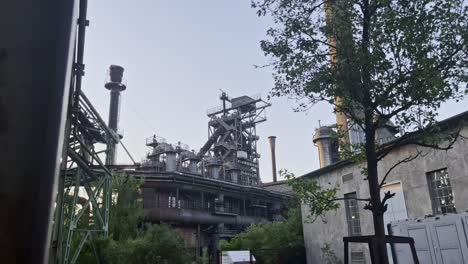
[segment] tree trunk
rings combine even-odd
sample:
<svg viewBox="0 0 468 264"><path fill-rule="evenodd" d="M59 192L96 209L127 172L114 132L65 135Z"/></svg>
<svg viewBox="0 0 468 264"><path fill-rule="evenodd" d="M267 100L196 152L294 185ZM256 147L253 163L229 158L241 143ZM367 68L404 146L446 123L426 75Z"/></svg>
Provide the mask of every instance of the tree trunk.
<svg viewBox="0 0 468 264"><path fill-rule="evenodd" d="M369 50L370 40L370 33L371 9L369 0L362 0L363 19L362 42L361 46L363 57L365 62L361 71L364 96L363 100L365 136L366 136L365 145L365 151L367 163L367 168L370 197L370 210L372 211L374 228L376 242L373 246L371 254L372 258L372 263L379 264L388 264L388 258L385 239L384 208L380 196L380 190L377 167L378 163L376 149L375 135L376 133L374 122L374 112L372 106L372 98L370 94L371 84L370 72L372 68L370 65L370 54Z"/></svg>
<svg viewBox="0 0 468 264"><path fill-rule="evenodd" d="M378 160L377 159L377 155L375 149L375 130L371 128L372 117L369 117L366 113L366 128L368 128L366 132L366 144L365 148L367 161L368 181L371 201L370 204L370 210L372 211L374 228L376 239L376 243L374 244L371 256L373 256L372 263L380 264L384 264L388 263L388 258L385 239L384 210L384 208L380 196L380 190L377 167Z"/></svg>

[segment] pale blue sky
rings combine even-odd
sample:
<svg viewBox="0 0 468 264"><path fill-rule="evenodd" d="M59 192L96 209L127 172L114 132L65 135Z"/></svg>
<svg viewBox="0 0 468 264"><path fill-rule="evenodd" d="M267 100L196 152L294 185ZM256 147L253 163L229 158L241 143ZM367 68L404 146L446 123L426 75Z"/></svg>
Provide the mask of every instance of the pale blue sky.
<svg viewBox="0 0 468 264"><path fill-rule="evenodd" d="M109 98L108 91L103 87L109 64L117 64L125 67L124 77L127 81L128 89L123 92L122 100L120 126L124 133L124 142L136 160L141 160L149 149L144 146L145 138L155 133L173 143L180 141L197 150L203 145L207 138L207 121L206 110L219 104L219 89L224 89L231 97L260 93L265 97L273 84L270 68L256 69L252 66L268 63L258 45L271 22L268 18L258 18L248 0L89 0L88 12L90 24L87 31L85 51L86 71L83 88L103 117L107 121ZM273 99L272 106L267 111L267 121L258 126L261 177L263 182L271 181L270 157L267 136L277 135L277 158L278 168L286 168L299 175L318 168L318 154L312 142L312 136L319 119L325 124L334 122L331 108L324 104L315 107L307 113L293 113L294 101L283 99ZM441 118L467 110L468 99L461 103L445 105L441 111ZM130 163L123 150L119 149L118 158L119 163Z"/></svg>

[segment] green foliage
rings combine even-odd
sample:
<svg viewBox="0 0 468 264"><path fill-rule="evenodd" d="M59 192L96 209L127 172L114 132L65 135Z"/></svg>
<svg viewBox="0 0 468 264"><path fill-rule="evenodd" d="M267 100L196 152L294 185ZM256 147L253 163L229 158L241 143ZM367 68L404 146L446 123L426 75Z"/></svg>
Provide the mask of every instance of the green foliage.
<svg viewBox="0 0 468 264"><path fill-rule="evenodd" d="M433 122L436 115L435 111L441 103L449 99L459 99L465 94L468 77L468 65L466 53L468 40L468 9L462 0L352 0L334 1L334 5L328 5L321 0L253 0L252 5L260 16L271 15L277 25L267 31L268 38L261 42L261 48L267 56L271 57L274 70L275 86L272 91L273 96L295 96L307 100L299 105L299 109L308 109L310 105L319 101L326 101L337 106L337 110L344 113L356 124L364 126L364 111L375 117L373 126L382 128L391 118L399 127L412 128ZM326 17L324 9L328 6L331 20ZM336 98L340 98L340 104L336 103Z"/></svg>
<svg viewBox="0 0 468 264"><path fill-rule="evenodd" d="M286 96L301 99L297 110L306 110L316 103L324 101L332 104L339 115L345 115L349 123L361 130L366 138L361 148L365 154L355 160L366 162L363 171L368 179L370 198L364 208L372 211L375 223L382 223L374 226L376 237L386 236L382 218L386 210L385 202L392 197L390 191L380 198L380 185L377 167L378 162L394 149L406 144L413 144L440 149L439 145L443 139L432 130L436 122L437 110L444 101L459 100L467 93L468 71L468 7L463 0L332 0L252 0L252 5L260 16L268 15L272 17L276 25L267 31L267 39L261 42L261 47L266 56L270 56L274 74L275 85L270 96ZM311 205L312 214L321 214L328 206L326 200L336 194L332 191L321 190L315 181L293 181L292 186L298 190L303 200ZM399 128L399 138L388 144L380 145L376 138L377 131L392 123ZM381 263L386 262L386 249L383 240L379 240L374 261ZM338 131L347 133L345 124L338 124ZM408 157L394 165L410 160L415 157ZM459 131L449 136L456 140Z"/></svg>
<svg viewBox="0 0 468 264"><path fill-rule="evenodd" d="M307 217L313 221L319 216L323 215L326 211L335 210L339 208L339 204L336 199L336 194L338 190L336 187L327 189L322 189L317 181L312 179L300 178L295 178L294 174L286 170L280 170L280 175L288 180L288 185L292 187L294 193L297 197L303 203L308 205L309 209L309 214Z"/></svg>
<svg viewBox="0 0 468 264"><path fill-rule="evenodd" d="M143 210L141 205L141 201L138 197L138 188L141 183L125 174L115 174L112 179L112 202L110 210L109 231L109 238L97 237L93 237L92 243L86 243L77 262L80 263L95 263L97 254L101 263L123 264L152 263L156 264L163 263L185 264L190 262L190 257L186 252L184 242L182 238L170 230L168 226L164 225L148 224L142 225Z"/></svg>
<svg viewBox="0 0 468 264"><path fill-rule="evenodd" d="M138 223L142 221L143 212L141 200L137 198L138 190L141 182L132 177L122 173L120 174L114 174L111 181L112 189L112 202L110 208L109 235L115 240L123 240L136 237Z"/></svg>
<svg viewBox="0 0 468 264"><path fill-rule="evenodd" d="M324 262L324 264L341 264L342 262L331 248L330 244L329 243L325 243L323 247L321 248L322 254L322 258Z"/></svg>
<svg viewBox="0 0 468 264"><path fill-rule="evenodd" d="M198 260L198 264L209 264L209 256L208 249L207 247L203 247L202 250L202 255L200 259Z"/></svg>
<svg viewBox="0 0 468 264"><path fill-rule="evenodd" d="M406 144L413 144L440 149L440 145L447 137L441 136L435 126L438 107L448 100L460 100L467 93L468 71L468 7L463 0L313 0L253 0L252 5L260 16L270 15L277 25L267 30L267 40L261 41L261 48L270 59L274 72L275 85L270 96L284 96L299 98L298 110L306 110L316 103L324 101L334 105L336 112L347 117L350 125L363 132L366 141L355 147L362 151L353 154L350 147L341 146L342 156L364 165L362 169L368 180L371 197L365 208L373 211L373 217L382 218L386 209L385 202L392 195L386 195L382 200L379 196L380 185L377 168L378 162L394 149ZM291 181L292 186L300 193L302 199L311 205L312 215L320 215L328 206L327 200L335 194L333 190L321 190L315 181ZM399 129L399 138L388 144L380 145L376 138L377 131L389 125L396 125ZM375 227L376 234L384 236L384 224ZM343 137L347 131L339 124L338 135ZM448 134L449 139L456 139L458 132Z"/></svg>
<svg viewBox="0 0 468 264"><path fill-rule="evenodd" d="M300 209L296 203L294 207L290 207L288 214L288 219L285 221L276 221L272 223L262 224L255 224L250 226L242 233L236 236L229 241L221 240L220 245L221 250L251 250L256 258L258 263L272 264L279 263L305 263L305 256L303 240L303 235Z"/></svg>
<svg viewBox="0 0 468 264"><path fill-rule="evenodd" d="M124 239L116 241L110 238L97 238L93 241L98 252L101 263L124 264L151 263L167 263L184 264L189 262L189 257L185 252L183 239L176 235L165 225L146 225L144 229L139 231L135 238ZM94 263L93 256L89 256L91 252L86 252L87 257L80 256L79 263Z"/></svg>

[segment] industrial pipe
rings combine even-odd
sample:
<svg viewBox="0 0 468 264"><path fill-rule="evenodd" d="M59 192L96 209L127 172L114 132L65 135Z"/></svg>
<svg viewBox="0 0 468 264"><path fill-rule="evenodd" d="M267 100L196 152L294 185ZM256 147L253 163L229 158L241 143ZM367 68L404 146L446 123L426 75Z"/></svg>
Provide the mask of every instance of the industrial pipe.
<svg viewBox="0 0 468 264"><path fill-rule="evenodd" d="M249 225L253 223L259 223L261 219L253 217L236 215L231 216L225 215L218 215L207 212L184 209L162 208L150 208L152 209L145 210L145 214L148 219L152 221L172 221L188 223L211 224L216 224L223 223L231 225Z"/></svg>
<svg viewBox="0 0 468 264"><path fill-rule="evenodd" d="M271 154L272 164L272 168L273 182L277 182L277 177L276 162L275 147L275 143L276 137L274 136L269 136L268 139L270 144Z"/></svg>
<svg viewBox="0 0 468 264"><path fill-rule="evenodd" d="M111 65L109 69L109 74L110 80L105 84L105 88L110 91L110 98L109 113L108 126L113 132L118 133L118 129L120 106L120 100L122 91L126 90L126 86L123 82L122 84L124 68L120 66L116 65ZM116 157L116 144L118 141L111 140L110 138L107 147L106 165L115 165Z"/></svg>

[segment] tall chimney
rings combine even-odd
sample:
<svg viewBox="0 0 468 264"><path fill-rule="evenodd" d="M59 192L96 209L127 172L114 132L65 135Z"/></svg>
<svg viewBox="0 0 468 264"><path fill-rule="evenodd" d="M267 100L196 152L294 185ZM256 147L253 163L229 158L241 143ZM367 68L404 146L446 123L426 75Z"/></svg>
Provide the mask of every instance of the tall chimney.
<svg viewBox="0 0 468 264"><path fill-rule="evenodd" d="M120 105L120 93L126 89L126 85L122 83L124 68L120 66L116 65L111 65L109 69L109 74L110 80L105 84L105 88L110 91L110 99L109 114L108 125L110 129L117 134L118 132L118 128ZM113 140L109 140L107 148L108 148L106 159L106 165L111 165L115 164L116 152L116 142Z"/></svg>
<svg viewBox="0 0 468 264"><path fill-rule="evenodd" d="M346 115L341 111L338 106L335 109L336 122L338 130L343 134L341 141L344 145L349 143L348 127L348 119ZM330 63L333 65L337 63L336 52L336 48L337 42L334 36L328 35L327 37L327 41L329 45L329 51L331 55L330 58ZM333 20L333 16L332 11L333 5L335 5L336 0L325 0L325 14L326 24L328 25L332 24ZM342 98L338 97L335 97L336 105L340 106L342 103Z"/></svg>
<svg viewBox="0 0 468 264"><path fill-rule="evenodd" d="M272 168L273 182L277 182L277 178L276 163L275 147L275 143L276 137L274 136L269 136L268 138L270 145L271 150Z"/></svg>

